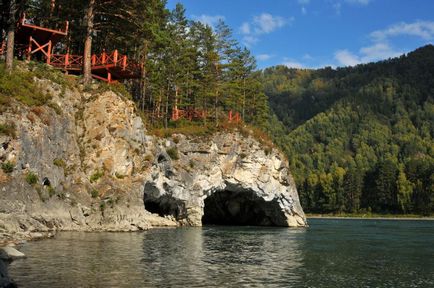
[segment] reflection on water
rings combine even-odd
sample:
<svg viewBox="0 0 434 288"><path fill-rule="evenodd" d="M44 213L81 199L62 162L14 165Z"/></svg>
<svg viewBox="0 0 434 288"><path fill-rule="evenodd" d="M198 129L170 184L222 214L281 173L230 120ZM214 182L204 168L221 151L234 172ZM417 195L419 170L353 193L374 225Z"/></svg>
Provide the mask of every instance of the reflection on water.
<svg viewBox="0 0 434 288"><path fill-rule="evenodd" d="M10 271L13 278L23 287L264 287L434 287L434 222L424 221L366 221L344 220L310 220L311 227L307 229L266 228L250 227L215 227L168 229L157 229L139 233L61 233L54 239L28 243L20 248L29 258L13 262Z"/></svg>

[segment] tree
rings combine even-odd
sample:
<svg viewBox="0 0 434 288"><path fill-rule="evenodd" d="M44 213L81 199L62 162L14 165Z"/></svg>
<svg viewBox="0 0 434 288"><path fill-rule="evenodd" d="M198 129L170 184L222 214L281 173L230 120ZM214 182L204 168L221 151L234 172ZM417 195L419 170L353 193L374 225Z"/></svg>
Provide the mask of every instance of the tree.
<svg viewBox="0 0 434 288"><path fill-rule="evenodd" d="M404 169L404 165L400 165L399 170L399 172L396 185L397 187L397 198L398 206L401 212L406 213L407 213L412 210L411 203L412 196L413 192L413 184L408 180L407 179Z"/></svg>
<svg viewBox="0 0 434 288"><path fill-rule="evenodd" d="M361 198L363 186L363 172L356 167L355 165L351 165L344 178L344 189L347 199L346 203L347 211L353 213L358 212L360 208Z"/></svg>

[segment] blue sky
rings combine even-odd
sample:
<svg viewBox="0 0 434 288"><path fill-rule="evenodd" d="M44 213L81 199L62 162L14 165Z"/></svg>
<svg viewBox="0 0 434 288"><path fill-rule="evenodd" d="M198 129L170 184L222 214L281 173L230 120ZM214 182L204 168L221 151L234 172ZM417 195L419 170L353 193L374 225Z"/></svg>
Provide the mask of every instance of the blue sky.
<svg viewBox="0 0 434 288"><path fill-rule="evenodd" d="M202 21L212 25L221 17L233 30L235 38L242 44L248 47L257 58L259 68L281 64L299 68L318 68L326 66L348 66L385 59L403 54L429 43L434 43L434 0L429 0L168 0L168 8L171 9L179 2L186 6L188 18Z"/></svg>

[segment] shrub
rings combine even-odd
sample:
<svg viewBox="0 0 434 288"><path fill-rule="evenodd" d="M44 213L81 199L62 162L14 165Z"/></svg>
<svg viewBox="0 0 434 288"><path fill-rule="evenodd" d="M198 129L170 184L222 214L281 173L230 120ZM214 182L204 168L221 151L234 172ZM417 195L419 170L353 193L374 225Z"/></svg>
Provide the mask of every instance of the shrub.
<svg viewBox="0 0 434 288"><path fill-rule="evenodd" d="M25 178L28 184L33 185L37 183L38 181L38 177L34 172L30 171L29 171L26 176L26 178Z"/></svg>
<svg viewBox="0 0 434 288"><path fill-rule="evenodd" d="M127 176L125 175L120 174L117 172L115 172L115 177L119 179L123 179Z"/></svg>
<svg viewBox="0 0 434 288"><path fill-rule="evenodd" d="M2 170L6 173L12 173L14 169L14 164L10 162L3 162L1 166Z"/></svg>
<svg viewBox="0 0 434 288"><path fill-rule="evenodd" d="M97 198L99 195L99 191L96 189L92 189L90 193L92 198Z"/></svg>
<svg viewBox="0 0 434 288"><path fill-rule="evenodd" d="M176 147L172 147L172 148L167 149L167 151L166 151L169 156L172 160L177 160L179 159L179 155L178 150Z"/></svg>
<svg viewBox="0 0 434 288"><path fill-rule="evenodd" d="M48 193L50 198L54 196L56 193L55 189L51 186L48 186Z"/></svg>
<svg viewBox="0 0 434 288"><path fill-rule="evenodd" d="M66 168L66 164L63 159L57 158L56 157L53 161L53 164L58 167L60 167L64 169Z"/></svg>
<svg viewBox="0 0 434 288"><path fill-rule="evenodd" d="M150 162L153 160L153 156L151 154L147 154L146 156L145 154L144 160Z"/></svg>
<svg viewBox="0 0 434 288"><path fill-rule="evenodd" d="M191 158L189 161L189 167L193 169L195 166L195 164L193 160Z"/></svg>
<svg viewBox="0 0 434 288"><path fill-rule="evenodd" d="M3 134L9 136L13 138L16 138L16 128L14 123L3 123L5 124L0 124L0 134Z"/></svg>
<svg viewBox="0 0 434 288"><path fill-rule="evenodd" d="M180 141L180 137L178 136L173 136L172 138L174 143L178 144Z"/></svg>
<svg viewBox="0 0 434 288"><path fill-rule="evenodd" d="M104 175L104 171L101 171L97 170L91 175L90 180L90 182L93 183L97 181Z"/></svg>
<svg viewBox="0 0 434 288"><path fill-rule="evenodd" d="M56 103L49 101L51 102L48 102L47 106L53 109L57 115L62 115L62 110Z"/></svg>

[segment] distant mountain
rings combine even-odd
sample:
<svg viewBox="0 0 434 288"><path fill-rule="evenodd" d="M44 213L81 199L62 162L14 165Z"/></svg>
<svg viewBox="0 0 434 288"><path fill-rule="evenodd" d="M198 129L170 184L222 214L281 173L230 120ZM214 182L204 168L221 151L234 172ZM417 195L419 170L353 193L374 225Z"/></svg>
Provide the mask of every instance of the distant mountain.
<svg viewBox="0 0 434 288"><path fill-rule="evenodd" d="M360 212L367 211L395 213L410 213L433 214L434 208L434 45L428 45L400 57L375 63L365 64L347 68L310 70L291 69L284 66L277 66L263 70L262 79L271 107L277 118L273 118L270 133L288 156L298 187L304 209L309 212Z"/></svg>

